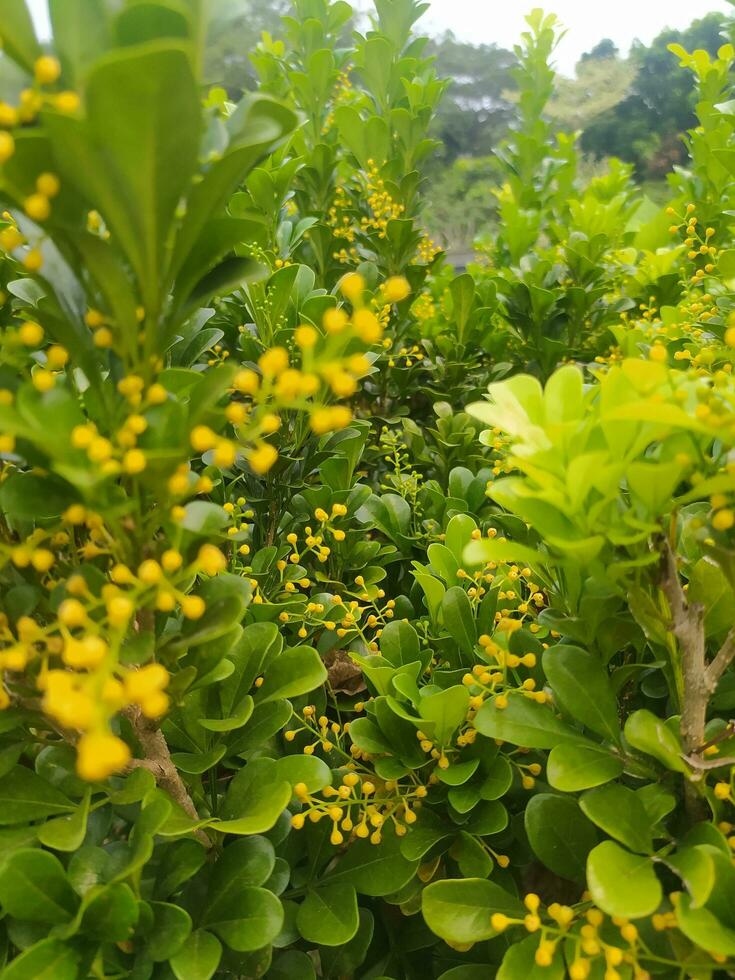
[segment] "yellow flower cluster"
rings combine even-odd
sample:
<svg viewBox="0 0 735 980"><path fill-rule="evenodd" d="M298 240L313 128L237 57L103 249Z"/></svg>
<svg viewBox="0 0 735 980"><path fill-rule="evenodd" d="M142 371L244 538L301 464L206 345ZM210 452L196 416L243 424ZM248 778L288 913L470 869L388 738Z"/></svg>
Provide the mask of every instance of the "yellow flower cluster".
<svg viewBox="0 0 735 980"><path fill-rule="evenodd" d="M333 257L342 264L356 263L359 258L359 246L361 241L368 243L375 238L382 240L386 239L389 221L405 217L406 206L395 200L381 175L381 166L369 159L366 170L353 173L351 185L337 184L333 201L327 212L327 222L336 240L345 242L345 246L333 253ZM423 235L419 243L415 263L429 264L441 250L427 235Z"/></svg>
<svg viewBox="0 0 735 980"><path fill-rule="evenodd" d="M428 788L414 775L407 777L405 785L401 780L382 780L369 771L358 771L358 763L348 761L339 786L328 786L321 790L320 796L310 793L305 783L299 783L294 788L294 796L302 805L302 810L292 816L292 825L296 830L304 828L307 820L314 823L326 818L332 822L331 843L337 847L351 839L369 839L374 846L381 843L385 827L391 824L397 836L404 836L417 819L417 813L428 793ZM305 726L313 730L322 746L327 745L326 752L338 749L332 742L341 727L335 722L330 724L325 715L317 718L314 706L307 706L303 713ZM285 734L289 740L295 737L296 731Z"/></svg>
<svg viewBox="0 0 735 980"><path fill-rule="evenodd" d="M59 81L61 74L61 65L55 57L46 55L38 58L34 65L34 85L20 91L19 103L15 106L0 100L0 129L7 130L32 122L45 106L51 107L62 113L69 114L76 112L80 104L79 96L73 91L57 91L52 93L47 90ZM0 135L0 148L6 147L5 153L0 150L0 163L12 156L13 147L1 138L8 133Z"/></svg>
<svg viewBox="0 0 735 980"><path fill-rule="evenodd" d="M54 613L44 619L21 616L12 629L6 616L0 617L0 666L5 682L0 688L0 708L8 707L17 683L23 686L21 674L31 667L43 712L77 744L77 770L84 779L100 780L125 767L131 757L128 745L110 731L111 720L119 711L135 706L146 718L158 718L168 710L168 671L158 662L138 667L125 665L121 659L126 640L143 628L155 610L169 612L179 608L186 619L200 619L207 608L202 597L187 592L195 575L217 576L227 565L224 554L212 544L203 544L194 560L186 563L181 553L169 547L156 558L148 557L134 569L114 557L123 546L99 515L77 504L67 509L57 530L38 530L21 545L0 545L0 558L19 569L34 568L49 594L61 588L63 597ZM76 547L86 559L108 555L106 582L94 589L83 575L73 572L61 581L52 575L56 566L73 567ZM87 532L87 542L80 543Z"/></svg>
<svg viewBox="0 0 735 980"><path fill-rule="evenodd" d="M237 442L228 442L212 434L199 431L195 448L201 451L214 450L222 461L219 465L231 465L237 452L237 446L255 442L245 453L251 468L260 475L266 474L278 460L277 450L266 439L281 427L281 412L293 409L309 412L311 429L317 436L344 428L353 420L348 406L329 404L331 398L348 398L355 394L359 380L370 371L370 362L364 353L349 353L355 339L369 348L382 340L384 328L377 314L364 303L366 284L362 276L354 272L344 277L340 287L343 295L352 305L351 316L343 306L330 307L324 314L320 329L306 322L295 329L293 339L297 355L280 345L266 350L258 360L258 370L243 368L235 377L226 416L234 428ZM397 277L383 284L381 296L408 295L410 288L403 278Z"/></svg>
<svg viewBox="0 0 735 980"><path fill-rule="evenodd" d="M585 895L579 905L574 907L552 902L545 910L538 895L530 893L523 898L527 913L523 918L511 917L502 913L493 913L490 919L491 927L500 934L512 927L523 927L530 935L538 935L539 939L535 954L535 964L542 968L549 967L556 962L557 952L574 950L574 958L567 968L567 975L573 980L586 980L593 976L604 976L604 980L622 980L623 975L633 977L637 980L651 980L652 975L644 965L650 956L650 964L678 969L681 964L665 957L657 950L655 955L640 934L636 925L625 918L615 916L609 917L589 902L589 896ZM676 906L678 901L678 892L668 896L672 910L655 914L652 918L653 929L658 933L677 928ZM720 958L712 954L712 967L716 968Z"/></svg>
<svg viewBox="0 0 735 980"><path fill-rule="evenodd" d="M427 265L431 264L436 257L442 250L431 238L428 234L424 234L418 244L416 258L413 260L413 264L422 264Z"/></svg>
<svg viewBox="0 0 735 980"><path fill-rule="evenodd" d="M10 213L6 211L2 216L7 225L0 232L0 247L8 254L18 252L16 256L28 273L35 273L41 270L44 261L42 251L38 243L32 244L20 231ZM0 162L2 164L3 138L8 136L0 131Z"/></svg>

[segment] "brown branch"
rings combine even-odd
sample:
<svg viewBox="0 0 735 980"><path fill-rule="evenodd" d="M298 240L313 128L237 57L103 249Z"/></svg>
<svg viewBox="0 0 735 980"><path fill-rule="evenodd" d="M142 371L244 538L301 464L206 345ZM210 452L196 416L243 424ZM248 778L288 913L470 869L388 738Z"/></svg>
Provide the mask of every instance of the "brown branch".
<svg viewBox="0 0 735 980"><path fill-rule="evenodd" d="M704 623L704 607L699 604L690 604L682 587L674 554L667 540L663 547L660 584L670 607L672 618L672 629L680 648L684 691L681 719L681 731L686 755L697 755L705 739L706 714L710 696L715 690L706 672L706 649Z"/></svg>
<svg viewBox="0 0 735 980"><path fill-rule="evenodd" d="M144 717L137 706L131 705L122 712L129 721L144 754L144 758L131 760L130 768L144 768L153 774L157 783L186 813L193 820L198 821L200 818L189 793L171 757L169 749L163 734L158 726ZM208 848L212 847L212 840L199 828L195 833L196 838Z"/></svg>
<svg viewBox="0 0 735 980"><path fill-rule="evenodd" d="M712 770L729 766L735 764L735 757L730 757L714 758L710 760L703 760L697 756L691 755L683 755L682 758L692 767L699 770Z"/></svg>
<svg viewBox="0 0 735 980"><path fill-rule="evenodd" d="M709 665L706 672L708 684L712 686L713 693L719 681L728 667L735 659L735 626L733 626L718 652Z"/></svg>

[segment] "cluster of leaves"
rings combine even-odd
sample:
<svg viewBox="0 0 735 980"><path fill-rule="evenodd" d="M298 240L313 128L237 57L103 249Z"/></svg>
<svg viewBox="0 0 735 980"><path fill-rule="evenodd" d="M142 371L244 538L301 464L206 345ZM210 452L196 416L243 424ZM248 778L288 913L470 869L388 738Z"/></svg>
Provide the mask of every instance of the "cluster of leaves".
<svg viewBox="0 0 735 980"><path fill-rule="evenodd" d="M2 323L0 327L0 932L4 980L101 977L435 978L712 978L735 970L733 702L735 343L731 195L735 117L727 100L731 54L675 53L698 78L700 126L688 136L691 170L677 173L668 215L634 194L624 167L585 183L577 178L574 142L553 140L541 113L551 92L548 62L557 38L555 19L534 12L518 53L521 127L504 149L506 230L471 275L454 276L421 230L421 164L431 150L430 120L443 88L412 29L425 6L412 0L377 0L370 31L349 36L351 9L341 0L296 0L280 40L265 34L252 59L263 88L237 104L202 88L204 3L66 0L50 3L53 40L42 48L23 0L0 0L5 99L0 105Z"/></svg>

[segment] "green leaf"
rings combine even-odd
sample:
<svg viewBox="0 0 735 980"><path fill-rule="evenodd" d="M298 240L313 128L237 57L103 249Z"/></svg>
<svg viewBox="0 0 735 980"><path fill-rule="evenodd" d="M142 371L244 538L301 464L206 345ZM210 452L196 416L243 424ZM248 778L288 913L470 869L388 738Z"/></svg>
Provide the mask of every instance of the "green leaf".
<svg viewBox="0 0 735 980"><path fill-rule="evenodd" d="M457 644L461 652L468 656L472 656L477 640L476 626L469 599L464 589L457 586L448 589L442 598L441 609L445 627L452 638Z"/></svg>
<svg viewBox="0 0 735 980"><path fill-rule="evenodd" d="M716 878L714 862L706 847L698 847L681 847L673 854L662 856L659 860L675 872L684 883L691 899L691 909L698 909L705 905L709 898L715 885Z"/></svg>
<svg viewBox="0 0 735 980"><path fill-rule="evenodd" d="M319 955L322 971L325 976L335 977L355 974L364 962L374 934L374 916L369 910L361 908L359 912L359 926L358 931L350 941L340 947L324 948L320 949ZM296 975L301 979L301 974L289 973L283 973L280 980L292 980Z"/></svg>
<svg viewBox="0 0 735 980"><path fill-rule="evenodd" d="M202 583L197 591L206 604L206 610L199 620L186 620L179 635L168 642L167 649L177 651L199 646L227 635L239 624L251 599L252 589L249 582L239 576L227 573L220 574Z"/></svg>
<svg viewBox="0 0 735 980"><path fill-rule="evenodd" d="M68 881L63 867L58 859L49 853L38 849L22 849L11 854L0 869L0 903L7 914L30 921L51 924L68 922L75 912L78 904L78 899Z"/></svg>
<svg viewBox="0 0 735 980"><path fill-rule="evenodd" d="M576 801L570 798L548 794L540 794L531 798L526 807L524 819L526 832L534 852L541 862L555 874L571 880L584 880L586 858L598 841L598 835L593 825L581 811Z"/></svg>
<svg viewBox="0 0 735 980"><path fill-rule="evenodd" d="M164 249L177 205L188 189L197 162L201 125L201 105L188 51L174 42L156 41L144 46L119 50L98 62L88 81L86 97L90 133L105 165L105 179L113 189L116 200L114 213L102 212L131 260L141 283L141 300L146 308L155 309L161 281Z"/></svg>
<svg viewBox="0 0 735 980"><path fill-rule="evenodd" d="M193 753L181 752L175 752L171 754L172 760L178 769L188 774L200 775L213 767L224 755L227 748L223 745L215 745L209 751Z"/></svg>
<svg viewBox="0 0 735 980"><path fill-rule="evenodd" d="M513 771L511 765L506 756L501 754L496 757L491 764L479 789L480 798L487 801L499 800L509 790L513 779Z"/></svg>
<svg viewBox="0 0 735 980"><path fill-rule="evenodd" d="M621 735L617 709L617 700L609 680L607 671L596 657L579 648L560 644L547 649L543 655L543 668L557 701L570 716L605 739L619 742Z"/></svg>
<svg viewBox="0 0 735 980"><path fill-rule="evenodd" d="M285 779L292 787L301 782L305 783L309 793L316 793L332 783L332 771L324 761L314 756L299 755L296 754L282 757L276 761L278 779Z"/></svg>
<svg viewBox="0 0 735 980"><path fill-rule="evenodd" d="M621 775L624 768L622 761L606 749L590 743L585 744L581 743L577 744L567 743L555 746L550 752L547 762L546 772L549 785L562 792L576 792L603 784Z"/></svg>
<svg viewBox="0 0 735 980"><path fill-rule="evenodd" d="M275 957L267 975L269 980L312 980L316 980L316 974L313 961L307 954L299 950L291 949ZM320 960L324 960L325 953L329 951L325 948L320 950ZM334 975L334 971L330 971L330 975Z"/></svg>
<svg viewBox="0 0 735 980"><path fill-rule="evenodd" d="M242 886L262 886L268 881L275 865L275 851L270 841L260 836L253 836L229 844L224 848L220 857L214 866L208 888L212 897L226 902L229 893L231 901Z"/></svg>
<svg viewBox="0 0 735 980"><path fill-rule="evenodd" d="M179 952L172 957L170 961L171 969L178 980L210 980L217 969L222 955L222 947L218 939L211 933L203 929L198 929L190 935Z"/></svg>
<svg viewBox="0 0 735 980"><path fill-rule="evenodd" d="M444 880L432 883L422 893L422 913L428 926L437 936L454 945L481 942L498 934L490 924L491 916L497 912L513 917L524 917L525 911L519 900L495 883L484 879L466 879L462 880Z"/></svg>
<svg viewBox="0 0 735 980"><path fill-rule="evenodd" d="M437 769L436 774L441 782L447 785L454 786L460 786L467 782L475 773L480 763L480 759L469 759L465 761L451 764L445 769Z"/></svg>
<svg viewBox="0 0 735 980"><path fill-rule="evenodd" d="M517 562L529 566L535 570L546 565L553 565L557 563L552 557L538 552L517 542L499 538L493 539L484 539L469 542L464 553L464 560L468 567L476 567L493 561L498 562Z"/></svg>
<svg viewBox="0 0 735 980"><path fill-rule="evenodd" d="M49 10L55 49L59 55L70 88L80 84L80 75L94 57L107 48L109 44L107 17L104 0L49 0Z"/></svg>
<svg viewBox="0 0 735 980"><path fill-rule="evenodd" d="M687 768L681 757L682 753L682 748L674 732L660 719L646 709L640 709L629 716L624 729L625 738L632 747L655 758L670 770L685 773Z"/></svg>
<svg viewBox="0 0 735 980"><path fill-rule="evenodd" d="M325 880L330 883L351 884L359 893L374 897L380 897L397 892L412 880L418 866L418 859L408 859L402 855L402 840L408 840L410 836L402 839L398 837L386 827L380 844L375 845L364 839L359 839L354 842Z"/></svg>
<svg viewBox="0 0 735 980"><path fill-rule="evenodd" d="M454 278L449 287L452 299L453 315L457 327L458 339L462 344L465 329L473 306L475 291L475 283L473 277L469 274L465 273Z"/></svg>
<svg viewBox="0 0 735 980"><path fill-rule="evenodd" d="M186 7L176 8L170 0L149 1L135 4L128 8L123 8L117 15L114 22L115 38L119 46L130 45L163 37L188 37L191 29L190 19L185 13Z"/></svg>
<svg viewBox="0 0 735 980"><path fill-rule="evenodd" d="M354 887L345 882L324 884L316 888L309 888L305 899L299 907L296 917L296 925L302 937L309 942L327 946L340 946L350 941L356 935L359 925L359 920L356 893Z"/></svg>
<svg viewBox="0 0 735 980"><path fill-rule="evenodd" d="M723 923L713 912L706 908L696 908L690 895L682 894L677 905L677 922L682 932L694 943L699 947L726 957L735 956L735 929Z"/></svg>
<svg viewBox="0 0 735 980"><path fill-rule="evenodd" d="M662 899L662 889L654 871L652 860L648 856L635 855L625 850L613 841L604 841L589 854L587 865L587 883L594 902L608 915L637 919L653 914L658 908Z"/></svg>
<svg viewBox="0 0 735 980"><path fill-rule="evenodd" d="M383 630L380 639L380 654L386 660L397 667L423 660L420 651L418 634L410 623L401 621L392 621L387 624Z"/></svg>
<svg viewBox="0 0 735 980"><path fill-rule="evenodd" d="M455 731L466 719L469 703L469 694L466 687L459 685L454 686L422 697L418 705L420 717L433 723L433 736L440 745L446 745L450 742Z"/></svg>
<svg viewBox="0 0 735 980"><path fill-rule="evenodd" d="M27 949L9 963L2 972L3 980L54 980L78 980L80 967L79 955L76 950L57 939L45 939Z"/></svg>
<svg viewBox="0 0 735 980"><path fill-rule="evenodd" d="M32 74L35 60L42 54L35 32L31 15L24 0L0 0L0 38L4 51L16 62Z"/></svg>
<svg viewBox="0 0 735 980"><path fill-rule="evenodd" d="M254 706L254 702L252 697L247 695L243 700L238 710L229 716L221 719L207 718L199 719L199 724L205 729L216 732L228 732L243 727L249 720L253 712Z"/></svg>
<svg viewBox="0 0 735 980"><path fill-rule="evenodd" d="M456 861L462 875L468 878L489 878L494 866L493 860L477 838L462 830L450 848L450 855Z"/></svg>
<svg viewBox="0 0 735 980"><path fill-rule="evenodd" d="M473 517L467 514L457 514L450 519L447 526L444 538L446 548L450 551L455 561L457 569L462 565L465 546L472 540L473 532L477 531L477 524Z"/></svg>
<svg viewBox="0 0 735 980"><path fill-rule="evenodd" d="M276 761L264 758L251 761L235 775L231 782L221 808L222 821L213 821L212 826L220 832L239 834L257 834L266 832L272 828L292 797L292 787L286 780L278 777Z"/></svg>
<svg viewBox="0 0 735 980"><path fill-rule="evenodd" d="M91 794L91 790L87 789L83 800L72 814L46 821L38 830L38 838L42 844L55 850L64 851L75 851L81 846L86 834Z"/></svg>
<svg viewBox="0 0 735 980"><path fill-rule="evenodd" d="M486 701L476 715L475 726L480 733L489 737L502 740L521 747L550 749L561 743L578 743L584 740L575 730L557 717L549 707L518 694L509 694L506 709L498 709L492 701Z"/></svg>
<svg viewBox="0 0 735 980"><path fill-rule="evenodd" d="M119 882L101 887L99 891L93 889L85 895L84 901L86 905L82 916L80 928L85 934L101 941L123 942L131 938L139 916L139 905L130 887L126 883Z"/></svg>
<svg viewBox="0 0 735 980"><path fill-rule="evenodd" d="M230 948L240 952L251 952L262 948L270 943L280 933L283 923L283 910L280 900L265 888L234 884L220 894L210 896L203 924L214 931Z"/></svg>
<svg viewBox="0 0 735 980"><path fill-rule="evenodd" d="M539 944L539 939L535 936L530 936L520 942L513 944L506 952L496 976L496 980L563 980L566 974L564 959L560 949L558 949L550 966L539 967L535 961L535 954Z"/></svg>
<svg viewBox="0 0 735 980"><path fill-rule="evenodd" d="M317 651L310 647L302 646L284 650L269 666L262 686L255 691L254 698L257 705L282 698L290 698L311 692L327 680L327 671Z"/></svg>
<svg viewBox="0 0 735 980"><path fill-rule="evenodd" d="M146 939L146 951L154 962L162 962L168 960L181 950L191 933L192 927L191 917L186 910L177 905L161 902L151 902L150 907L153 913L153 921Z"/></svg>
<svg viewBox="0 0 735 980"><path fill-rule="evenodd" d="M16 520L37 520L58 518L67 507L75 501L75 495L70 486L62 481L48 477L40 477L35 474L15 471L5 480L0 488L0 509Z"/></svg>
<svg viewBox="0 0 735 980"><path fill-rule="evenodd" d="M580 807L587 817L608 834L630 849L640 853L649 854L653 851L652 823L642 802L634 791L620 784L610 783L584 793L580 799Z"/></svg>

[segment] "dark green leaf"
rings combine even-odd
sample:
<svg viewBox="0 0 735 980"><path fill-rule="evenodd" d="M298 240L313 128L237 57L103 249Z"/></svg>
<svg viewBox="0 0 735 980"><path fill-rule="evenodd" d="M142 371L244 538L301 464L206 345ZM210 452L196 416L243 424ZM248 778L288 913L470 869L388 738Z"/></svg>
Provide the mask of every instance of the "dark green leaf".
<svg viewBox="0 0 735 980"><path fill-rule="evenodd" d="M326 946L341 946L350 941L356 934L359 926L358 910L355 889L349 883L322 884L317 888L310 888L297 913L296 923L301 936L308 941Z"/></svg>
<svg viewBox="0 0 735 980"><path fill-rule="evenodd" d="M584 880L586 859L589 853L598 841L598 835L593 825L582 813L576 801L570 798L548 794L539 794L531 799L526 807L524 819L529 841L536 855L542 863L557 875L572 880Z"/></svg>

